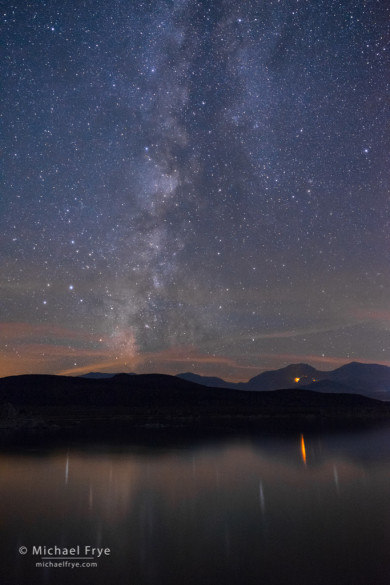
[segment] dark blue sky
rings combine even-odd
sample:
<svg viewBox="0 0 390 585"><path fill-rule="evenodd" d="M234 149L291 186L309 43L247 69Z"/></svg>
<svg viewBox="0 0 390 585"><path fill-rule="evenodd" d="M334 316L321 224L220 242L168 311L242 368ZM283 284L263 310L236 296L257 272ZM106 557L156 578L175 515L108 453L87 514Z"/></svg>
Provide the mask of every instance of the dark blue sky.
<svg viewBox="0 0 390 585"><path fill-rule="evenodd" d="M190 370L244 380L260 371L300 360L328 369L351 360L390 363L389 248L389 149L390 11L386 2L376 1L180 1L127 2L74 1L2 3L1 132L2 163L0 204L1 320L2 342L0 375L29 372L80 373L91 370L176 372Z"/></svg>

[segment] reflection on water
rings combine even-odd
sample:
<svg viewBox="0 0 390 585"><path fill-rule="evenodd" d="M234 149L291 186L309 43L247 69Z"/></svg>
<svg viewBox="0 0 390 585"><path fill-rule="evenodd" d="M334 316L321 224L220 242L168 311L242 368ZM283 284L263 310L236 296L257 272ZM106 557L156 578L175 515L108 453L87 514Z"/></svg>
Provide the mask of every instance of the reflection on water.
<svg viewBox="0 0 390 585"><path fill-rule="evenodd" d="M305 445L304 438L303 434L301 434L301 448L302 460L305 465L306 465L306 449Z"/></svg>
<svg viewBox="0 0 390 585"><path fill-rule="evenodd" d="M5 585L81 583L154 584L249 584L375 585L388 584L390 570L390 428L373 432L325 435L295 435L283 438L261 437L200 445L145 447L140 446L49 449L3 454L0 458L0 538L1 544L0 583ZM111 555L98 560L98 568L36 568L30 548L40 546L72 547L89 545L111 549ZM23 556L17 551L25 545L29 552Z"/></svg>

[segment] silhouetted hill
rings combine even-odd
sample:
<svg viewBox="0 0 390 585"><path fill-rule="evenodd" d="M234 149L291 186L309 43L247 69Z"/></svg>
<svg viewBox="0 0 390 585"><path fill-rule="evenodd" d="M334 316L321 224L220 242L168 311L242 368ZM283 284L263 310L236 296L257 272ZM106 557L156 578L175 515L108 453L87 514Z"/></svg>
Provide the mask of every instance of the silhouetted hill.
<svg viewBox="0 0 390 585"><path fill-rule="evenodd" d="M252 378L247 382L234 383L226 381L217 377L210 377L198 375L190 372L178 374L178 377L209 387L214 387L227 388L241 390L266 391L292 387L300 387L310 383L314 380L319 379L318 375L326 372L319 372L314 368L305 364L294 364L278 370L264 372Z"/></svg>
<svg viewBox="0 0 390 585"><path fill-rule="evenodd" d="M17 376L0 379L0 403L7 402L20 406L77 405L110 406L108 405L123 406L138 403L145 403L149 400L163 398L168 402L174 399L186 400L191 396L198 395L200 386L193 383L173 376L158 374L135 375L131 374L117 374L109 378L90 378L44 375L27 375Z"/></svg>
<svg viewBox="0 0 390 585"><path fill-rule="evenodd" d="M324 372L320 372L313 367L306 364L294 364L278 370L266 371L250 379L246 384L247 388L253 390L261 390L263 391L300 386L311 383L323 377Z"/></svg>
<svg viewBox="0 0 390 585"><path fill-rule="evenodd" d="M323 380L317 381L302 387L304 389L318 392L329 393L334 393L338 394L342 393L349 394L357 394L351 387L341 383L327 379Z"/></svg>
<svg viewBox="0 0 390 585"><path fill-rule="evenodd" d="M357 362L352 362L337 369L330 373L329 379L345 384L351 387L357 392L361 392L368 394L390 393L390 368L386 366L375 364L365 364Z"/></svg>
<svg viewBox="0 0 390 585"><path fill-rule="evenodd" d="M177 377L208 387L226 388L237 389L238 384L228 382L222 379L217 377L213 377L203 376L189 372L185 373L177 374Z"/></svg>
<svg viewBox="0 0 390 585"><path fill-rule="evenodd" d="M357 362L353 362L331 371L322 371L305 364L293 364L278 370L264 372L246 382L230 387L254 391L266 391L284 388L307 388L314 391L356 393L384 400L390 399L390 367L374 364L365 364Z"/></svg>
<svg viewBox="0 0 390 585"><path fill-rule="evenodd" d="M176 376L153 374L141 375L119 374L109 378L94 379L77 377L34 375L18 376L0 379L0 405L7 404L23 416L23 412L28 412L30 418L38 417L48 426L55 424L60 426L93 425L103 428L121 425L130 428L147 425L182 426L207 425L213 428L240 425L244 427L262 424L266 421L274 424L278 421L323 420L377 419L390 416L390 405L367 397L347 393L331 394L295 388L274 391L246 392L224 388L214 388L202 386Z"/></svg>
<svg viewBox="0 0 390 585"><path fill-rule="evenodd" d="M112 378L116 374L112 373L91 372L85 374L79 377L93 379Z"/></svg>

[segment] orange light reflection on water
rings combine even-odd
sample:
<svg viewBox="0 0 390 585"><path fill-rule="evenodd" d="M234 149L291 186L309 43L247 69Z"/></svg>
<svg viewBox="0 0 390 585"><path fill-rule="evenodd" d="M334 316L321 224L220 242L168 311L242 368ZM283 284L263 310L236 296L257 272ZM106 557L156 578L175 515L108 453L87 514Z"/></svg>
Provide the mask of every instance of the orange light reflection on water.
<svg viewBox="0 0 390 585"><path fill-rule="evenodd" d="M305 446L304 437L302 433L301 435L301 453L303 462L306 466L306 450Z"/></svg>

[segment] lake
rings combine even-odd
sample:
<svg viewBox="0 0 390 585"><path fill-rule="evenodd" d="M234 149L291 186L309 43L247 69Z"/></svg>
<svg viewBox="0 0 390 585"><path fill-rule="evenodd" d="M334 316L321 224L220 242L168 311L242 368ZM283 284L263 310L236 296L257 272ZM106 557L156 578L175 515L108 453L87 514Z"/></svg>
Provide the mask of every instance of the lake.
<svg viewBox="0 0 390 585"><path fill-rule="evenodd" d="M390 574L390 427L362 431L274 434L196 441L154 433L151 441L138 440L124 444L69 444L46 447L38 444L3 450L0 460L1 565L0 580L1 585L60 584L175 585L235 584L280 585L284 584L317 585L388 585ZM92 563L97 566L71 566Z"/></svg>

